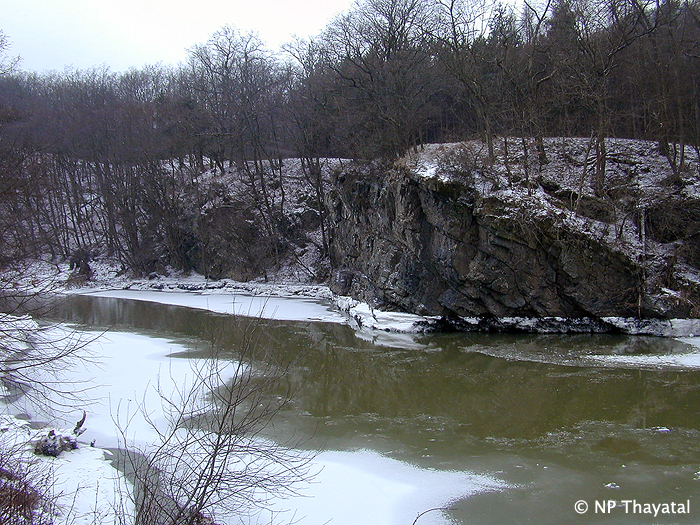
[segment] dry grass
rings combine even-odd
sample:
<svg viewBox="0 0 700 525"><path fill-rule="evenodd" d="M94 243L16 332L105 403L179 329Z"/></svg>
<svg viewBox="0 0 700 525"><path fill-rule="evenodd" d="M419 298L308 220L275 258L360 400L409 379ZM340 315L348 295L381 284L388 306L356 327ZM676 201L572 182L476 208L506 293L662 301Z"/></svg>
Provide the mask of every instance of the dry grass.
<svg viewBox="0 0 700 525"><path fill-rule="evenodd" d="M49 525L53 523L52 515L47 510L47 503L42 495L33 485L27 472L16 472L0 466L0 522L4 525ZM3 458L3 463L7 462Z"/></svg>

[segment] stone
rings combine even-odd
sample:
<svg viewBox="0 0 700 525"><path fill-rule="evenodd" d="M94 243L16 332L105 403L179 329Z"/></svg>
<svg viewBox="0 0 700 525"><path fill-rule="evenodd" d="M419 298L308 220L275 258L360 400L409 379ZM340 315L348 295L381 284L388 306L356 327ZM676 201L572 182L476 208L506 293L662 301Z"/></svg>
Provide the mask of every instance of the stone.
<svg viewBox="0 0 700 525"><path fill-rule="evenodd" d="M664 318L671 316L688 316L693 304L700 304L699 291L691 290L670 299L661 293L661 278L642 266L638 258L605 241L604 233L591 233L564 219L565 215L560 209L535 210L513 198L480 192L469 178L440 183L434 179L424 179L404 167L376 168L345 171L328 194L331 231L331 260L335 269L330 283L333 291L383 308L444 317L502 317L513 316L536 317L597 318L609 316Z"/></svg>

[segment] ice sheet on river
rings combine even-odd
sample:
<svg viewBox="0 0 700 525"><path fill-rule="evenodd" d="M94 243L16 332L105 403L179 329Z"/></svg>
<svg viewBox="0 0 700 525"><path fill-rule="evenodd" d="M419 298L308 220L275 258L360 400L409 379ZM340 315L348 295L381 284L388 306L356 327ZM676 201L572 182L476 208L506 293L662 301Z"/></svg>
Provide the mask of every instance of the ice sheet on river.
<svg viewBox="0 0 700 525"><path fill-rule="evenodd" d="M700 338L696 337L690 338L680 338L677 340L688 345L688 352L677 352L653 355L631 355L627 354L615 355L590 356L590 358L605 366L612 366L624 368L661 369L700 370Z"/></svg>
<svg viewBox="0 0 700 525"><path fill-rule="evenodd" d="M231 314L288 321L315 321L343 323L347 321L347 317L332 307L329 302L314 298L259 295L240 293L220 293L205 291L192 291L186 292L176 291L126 290L106 290L100 291L83 292L84 295L129 299L208 310L218 313Z"/></svg>
<svg viewBox="0 0 700 525"><path fill-rule="evenodd" d="M223 293L215 291L172 291L128 290L83 291L87 295L138 300L200 309L227 314L233 314L289 321L313 321L355 324L361 318L363 322L355 327L357 336L383 346L392 346L407 349L420 349L425 347L415 340L412 328L422 317L408 314L374 311L362 303L338 301L338 305L343 311L337 310L329 301L309 297L249 294L245 293ZM543 354L539 348L521 347L513 348L511 353L502 357L576 366L598 366L623 368L684 369L700 369L700 338L696 337L674 338L651 338L658 341L659 352L641 355L625 349L613 351L608 355L597 355L587 352L564 356ZM689 345L687 351L667 351L664 347L673 345L673 341L680 341ZM483 353L497 356L488 351Z"/></svg>
<svg viewBox="0 0 700 525"><path fill-rule="evenodd" d="M386 457L374 451L360 450L351 452L330 451L319 454L314 461L315 467L320 468L313 482L298 497L273 503L269 512L289 518L293 515L302 523L330 523L334 525L381 524L412 524L418 514L433 509L445 509L460 500L476 494L507 489L506 484L490 476L472 473L418 468L409 464ZM427 513L418 521L423 525L451 523L441 511ZM257 521L248 522L257 525L268 524L270 515L263 512Z"/></svg>
<svg viewBox="0 0 700 525"><path fill-rule="evenodd" d="M250 525L296 522L303 518L303 523L400 525L413 522L418 513L434 508L448 507L456 501L475 494L508 488L502 481L484 474L420 468L368 450L323 451L313 458L310 471L318 474L309 484L299 487L300 496L288 499L273 500L267 509L247 520ZM86 431L80 438L82 443L80 451L67 452L60 462L61 468L53 473L58 484L66 480L90 478L89 469L104 466L101 449L91 449L87 444L94 440L97 447L116 447L121 440L114 420L129 421L127 435L131 444L141 445L155 442L157 438L153 422L160 428L168 423L157 389L166 394L193 380L198 360L180 358L188 349L173 340L125 332L110 331L104 334L88 333L97 337L88 344L94 358L66 375L65 381L90 379L91 387L87 392L92 402L84 405L87 412ZM448 517L437 510L421 518L421 524L445 524L450 522ZM118 496L114 488L100 485L100 499L108 509L107 499ZM233 376L231 366L221 366L222 380ZM142 417L137 408L140 404L148 410L150 422ZM83 510L86 514L97 497L92 493ZM238 516L228 521L217 516L217 523L241 523ZM74 424L75 414L68 414L64 426ZM92 462L87 464L83 461L88 455Z"/></svg>

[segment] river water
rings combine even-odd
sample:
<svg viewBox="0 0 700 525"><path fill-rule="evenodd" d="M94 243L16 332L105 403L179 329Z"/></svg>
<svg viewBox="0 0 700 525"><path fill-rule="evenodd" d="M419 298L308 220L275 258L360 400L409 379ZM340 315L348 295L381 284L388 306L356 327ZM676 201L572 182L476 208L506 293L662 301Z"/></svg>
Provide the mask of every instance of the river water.
<svg viewBox="0 0 700 525"><path fill-rule="evenodd" d="M192 357L205 355L213 346L234 360L242 338L253 334L257 343L271 352L265 357L289 366L279 392L293 390L293 400L279 415L274 432L294 436L307 450L351 451L361 449L432 472L469 472L491 476L507 488L482 492L450 503L441 522L469 524L546 523L700 523L700 372L672 357L686 355L694 348L677 340L634 336L569 335L432 334L408 337L379 333L360 334L340 323L254 319L144 301L80 295L70 296L57 314L60 320L96 329L130 332L169 338L190 348ZM574 506L586 501L587 512L579 515Z"/></svg>

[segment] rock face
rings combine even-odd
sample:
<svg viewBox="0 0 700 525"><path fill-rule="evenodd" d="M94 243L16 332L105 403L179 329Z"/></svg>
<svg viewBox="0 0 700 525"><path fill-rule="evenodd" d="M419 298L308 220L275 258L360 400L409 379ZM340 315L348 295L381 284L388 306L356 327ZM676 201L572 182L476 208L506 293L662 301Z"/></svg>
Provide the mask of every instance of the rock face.
<svg viewBox="0 0 700 525"><path fill-rule="evenodd" d="M658 244L646 239L643 245L614 236L615 225L585 219L529 181L526 186L464 174L453 178L426 177L405 166L393 166L387 169L366 166L347 169L339 175L329 196L330 219L333 233L331 248L333 272L331 287L335 293L352 296L376 307L429 315L471 317L476 316L579 317L686 317L696 315L695 306L700 303L697 285L679 287L673 277L675 260L669 250L651 249ZM634 238L641 233L635 228Z"/></svg>

